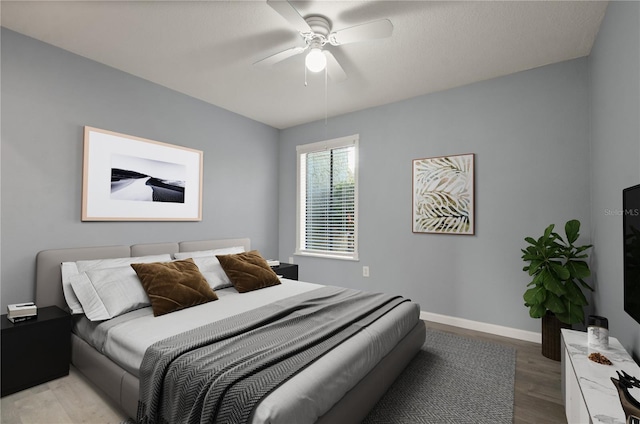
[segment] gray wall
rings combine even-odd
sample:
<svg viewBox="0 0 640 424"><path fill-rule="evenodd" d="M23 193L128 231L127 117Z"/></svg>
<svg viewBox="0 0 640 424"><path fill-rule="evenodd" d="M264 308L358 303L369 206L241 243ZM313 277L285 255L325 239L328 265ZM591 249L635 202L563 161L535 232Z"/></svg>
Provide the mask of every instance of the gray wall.
<svg viewBox="0 0 640 424"><path fill-rule="evenodd" d="M360 240L360 262L354 262L297 256L301 279L356 288L397 292L418 301L424 311L525 330L540 331L541 322L530 318L521 298L530 279L522 270L521 248L525 246L524 236L539 236L550 222L563 227L567 220L574 218L583 221L582 242L589 242L590 231L589 186L589 125L587 60L582 58L346 115L328 120L282 130L280 144L280 258L288 258L295 250L296 145L358 133L360 137ZM477 228L475 236L413 234L411 230L412 159L463 153L476 153L476 206ZM362 277L362 265L370 266L370 278Z"/></svg>
<svg viewBox="0 0 640 424"><path fill-rule="evenodd" d="M623 261L622 216L616 213L622 211L622 189L640 183L640 2L611 2L589 59L591 106L590 116L592 157L590 164L592 231L592 238L594 245L594 265L596 290L593 300L597 313L609 319L610 334L618 338L627 349L634 352L637 360L640 356L640 325L623 311Z"/></svg>
<svg viewBox="0 0 640 424"><path fill-rule="evenodd" d="M253 247L270 257L277 256L278 194L278 131L270 127L8 30L3 28L1 36L2 155L1 160L1 310L5 310L6 304L34 300L35 255L38 251L52 248L242 237L251 237ZM201 222L81 222L82 162L83 125L95 127L197 149L204 151L203 218Z"/></svg>
<svg viewBox="0 0 640 424"><path fill-rule="evenodd" d="M247 236L267 256L288 260L295 248L295 145L360 133L360 262L298 257L301 279L358 288L399 292L419 302L425 311L539 332L540 322L529 318L521 297L529 278L521 271L520 249L525 235L537 235L550 223L562 224L573 217L583 221L582 241L595 243L592 261L597 289L592 302L592 311L610 318L611 333L629 349L640 353L640 326L622 311L622 218L604 212L621 208L621 189L640 182L639 74L640 4L633 2L611 2L591 56L330 119L280 131L2 28L1 286L2 305L33 299L34 254L48 248ZM204 150L205 157L203 222L195 223L81 223L82 126L86 125ZM476 152L476 236L452 236L411 233L411 160L416 158ZM372 277L362 278L362 265L369 265Z"/></svg>

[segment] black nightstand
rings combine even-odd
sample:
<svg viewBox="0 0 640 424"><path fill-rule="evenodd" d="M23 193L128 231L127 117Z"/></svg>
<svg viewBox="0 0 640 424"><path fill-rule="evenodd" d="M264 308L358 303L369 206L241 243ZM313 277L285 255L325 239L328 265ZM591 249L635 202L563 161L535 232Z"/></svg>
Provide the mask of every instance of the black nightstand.
<svg viewBox="0 0 640 424"><path fill-rule="evenodd" d="M66 312L55 306L38 308L38 318L13 324L7 318L6 314L0 317L1 325L1 396L5 396L69 374L71 351L71 316Z"/></svg>
<svg viewBox="0 0 640 424"><path fill-rule="evenodd" d="M278 276L289 279L294 280L298 280L298 264L281 263L277 266L271 267Z"/></svg>

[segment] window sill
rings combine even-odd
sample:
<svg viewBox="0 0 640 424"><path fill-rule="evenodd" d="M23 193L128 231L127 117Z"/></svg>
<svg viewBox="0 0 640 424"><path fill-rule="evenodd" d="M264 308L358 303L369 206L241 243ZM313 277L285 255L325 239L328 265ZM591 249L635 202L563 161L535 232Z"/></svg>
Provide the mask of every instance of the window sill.
<svg viewBox="0 0 640 424"><path fill-rule="evenodd" d="M326 259L332 259L352 261L359 261L358 255L359 254L355 253L351 256L347 256L335 254L331 254L315 252L302 251L298 251L293 254L296 256L310 257L314 257Z"/></svg>

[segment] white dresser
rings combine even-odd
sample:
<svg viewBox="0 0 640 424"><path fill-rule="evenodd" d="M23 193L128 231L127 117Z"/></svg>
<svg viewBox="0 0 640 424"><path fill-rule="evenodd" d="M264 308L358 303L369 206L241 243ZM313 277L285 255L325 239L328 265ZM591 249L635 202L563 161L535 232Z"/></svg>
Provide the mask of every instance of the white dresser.
<svg viewBox="0 0 640 424"><path fill-rule="evenodd" d="M633 376L640 378L640 367L635 363L616 338L609 337L609 349L598 351L611 361L614 365L604 365L596 363L588 359L590 352L587 345L587 333L570 330L562 329L562 392L568 424L591 424L625 424L625 415L621 405L617 391L609 377L617 378L616 370L623 370Z"/></svg>

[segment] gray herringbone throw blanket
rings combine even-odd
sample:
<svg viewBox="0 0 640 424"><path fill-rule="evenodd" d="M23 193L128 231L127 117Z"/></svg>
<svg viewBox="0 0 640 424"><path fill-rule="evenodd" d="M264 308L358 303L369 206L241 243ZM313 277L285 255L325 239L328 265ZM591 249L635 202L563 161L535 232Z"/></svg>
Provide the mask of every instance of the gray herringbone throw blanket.
<svg viewBox="0 0 640 424"><path fill-rule="evenodd" d="M295 296L165 339L149 347L145 354L140 373L140 397L137 420L142 423L243 423L248 421L255 407L267 394L322 355L407 299L378 293L370 293L335 287L324 287Z"/></svg>

